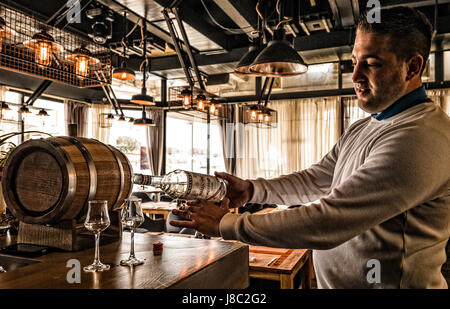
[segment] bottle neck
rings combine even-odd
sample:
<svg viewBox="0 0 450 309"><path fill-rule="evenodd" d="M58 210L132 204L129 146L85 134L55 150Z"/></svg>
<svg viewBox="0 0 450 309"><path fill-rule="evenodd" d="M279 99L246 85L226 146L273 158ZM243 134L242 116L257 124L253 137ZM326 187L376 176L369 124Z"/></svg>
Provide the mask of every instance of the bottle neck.
<svg viewBox="0 0 450 309"><path fill-rule="evenodd" d="M151 186L155 187L162 188L163 184L162 181L163 183L163 176L151 176Z"/></svg>
<svg viewBox="0 0 450 309"><path fill-rule="evenodd" d="M149 186L158 187L160 188L162 185L163 176L153 176L141 174L134 174L133 177L133 183L139 185Z"/></svg>

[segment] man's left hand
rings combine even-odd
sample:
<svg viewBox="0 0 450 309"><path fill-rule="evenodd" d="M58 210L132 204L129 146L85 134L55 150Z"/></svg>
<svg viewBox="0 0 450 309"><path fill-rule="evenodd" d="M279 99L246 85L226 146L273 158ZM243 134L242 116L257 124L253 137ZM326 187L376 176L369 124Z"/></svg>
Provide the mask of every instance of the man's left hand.
<svg viewBox="0 0 450 309"><path fill-rule="evenodd" d="M192 228L207 236L214 237L220 237L219 224L223 216L229 212L229 204L230 202L228 198L224 198L219 206L205 201L189 201L186 206L172 211L174 214L191 221L177 221L179 220L170 221L170 224L176 227L188 228Z"/></svg>

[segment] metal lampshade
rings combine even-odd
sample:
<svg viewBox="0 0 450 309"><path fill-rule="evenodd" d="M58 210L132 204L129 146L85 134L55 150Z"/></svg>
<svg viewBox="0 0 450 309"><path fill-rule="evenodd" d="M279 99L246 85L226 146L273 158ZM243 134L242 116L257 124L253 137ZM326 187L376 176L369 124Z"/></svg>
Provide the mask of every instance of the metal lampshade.
<svg viewBox="0 0 450 309"><path fill-rule="evenodd" d="M134 80L136 77L135 72L127 67L126 64L123 64L122 67L114 69L112 74L113 78L119 79L122 80Z"/></svg>
<svg viewBox="0 0 450 309"><path fill-rule="evenodd" d="M308 67L300 56L288 41L283 39L284 40L272 40L268 45L256 58L249 68L250 72L259 74L263 74L272 77L279 77L292 76L304 73L308 70Z"/></svg>
<svg viewBox="0 0 450 309"><path fill-rule="evenodd" d="M234 73L238 74L247 75L259 75L261 74L254 73L249 70L249 66L253 63L255 59L264 48L264 46L261 46L251 45L248 51L243 55L234 71Z"/></svg>
<svg viewBox="0 0 450 309"><path fill-rule="evenodd" d="M44 117L45 116L49 116L49 115L44 109L40 109L40 110L37 115L40 116Z"/></svg>
<svg viewBox="0 0 450 309"><path fill-rule="evenodd" d="M133 95L130 101L132 103L142 105L156 105L155 101L154 103L154 98L145 94L135 94L137 95Z"/></svg>
<svg viewBox="0 0 450 309"><path fill-rule="evenodd" d="M146 118L138 118L140 119L135 119L134 121L134 125L149 126L155 126L155 124L152 119Z"/></svg>
<svg viewBox="0 0 450 309"><path fill-rule="evenodd" d="M2 101L1 103L0 101L0 110L10 110L10 109L7 103Z"/></svg>

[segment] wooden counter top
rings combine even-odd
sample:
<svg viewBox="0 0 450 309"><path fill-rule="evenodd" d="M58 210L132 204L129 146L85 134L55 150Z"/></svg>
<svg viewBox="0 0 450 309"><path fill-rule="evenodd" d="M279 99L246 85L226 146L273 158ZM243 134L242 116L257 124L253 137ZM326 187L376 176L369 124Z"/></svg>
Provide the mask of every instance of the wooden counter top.
<svg viewBox="0 0 450 309"><path fill-rule="evenodd" d="M158 289L165 288L198 289L245 288L249 285L248 272L249 267L248 259L249 255L248 246L241 243L216 240L197 239L164 235L135 234L135 256L145 259L145 264L132 268L119 265L120 260L128 258L130 246L130 234L125 232L121 240L100 247L100 258L103 263L111 265L111 269L105 272L95 273L83 272L82 267L92 263L94 256L94 248L76 252L56 252L32 259L42 262L29 265L6 273L0 273L0 289L12 288L17 289L66 289L80 288L87 289L95 288L106 289ZM68 283L66 277L70 268L65 265L71 259L78 259L81 264L81 283ZM152 250L154 242L163 242L163 252L161 256L154 256ZM4 239L0 244L5 243Z"/></svg>

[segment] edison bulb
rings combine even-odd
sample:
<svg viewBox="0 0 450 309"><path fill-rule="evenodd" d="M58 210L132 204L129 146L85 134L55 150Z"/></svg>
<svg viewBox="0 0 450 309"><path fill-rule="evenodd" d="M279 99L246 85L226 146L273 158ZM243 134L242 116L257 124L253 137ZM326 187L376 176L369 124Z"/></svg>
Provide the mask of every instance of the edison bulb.
<svg viewBox="0 0 450 309"><path fill-rule="evenodd" d="M270 120L270 116L269 115L265 115L264 120L267 124Z"/></svg>
<svg viewBox="0 0 450 309"><path fill-rule="evenodd" d="M261 121L263 120L263 114L259 114L258 116L258 120Z"/></svg>
<svg viewBox="0 0 450 309"><path fill-rule="evenodd" d="M51 60L51 46L52 45L47 42L38 42L38 47L35 54L35 62L39 64L44 66L48 66L50 64Z"/></svg>
<svg viewBox="0 0 450 309"><path fill-rule="evenodd" d="M257 115L256 111L252 111L251 114L251 118L252 120L256 120Z"/></svg>
<svg viewBox="0 0 450 309"><path fill-rule="evenodd" d="M190 105L190 97L189 95L185 95L183 98L183 104L186 108L187 107Z"/></svg>
<svg viewBox="0 0 450 309"><path fill-rule="evenodd" d="M203 110L204 109L204 105L202 100L199 100L197 106L197 107L199 110Z"/></svg>
<svg viewBox="0 0 450 309"><path fill-rule="evenodd" d="M214 104L211 104L210 109L210 113L214 113L216 109Z"/></svg>
<svg viewBox="0 0 450 309"><path fill-rule="evenodd" d="M76 71L77 77L81 79L85 78L88 74L89 68L89 60L88 58L83 56L79 56L76 60Z"/></svg>

